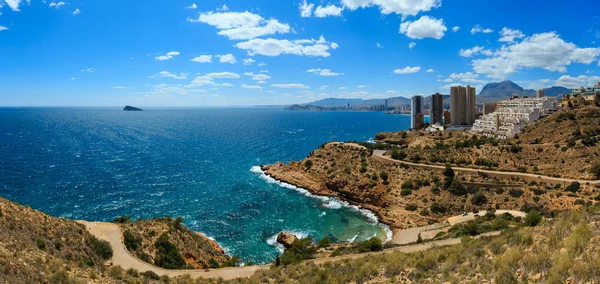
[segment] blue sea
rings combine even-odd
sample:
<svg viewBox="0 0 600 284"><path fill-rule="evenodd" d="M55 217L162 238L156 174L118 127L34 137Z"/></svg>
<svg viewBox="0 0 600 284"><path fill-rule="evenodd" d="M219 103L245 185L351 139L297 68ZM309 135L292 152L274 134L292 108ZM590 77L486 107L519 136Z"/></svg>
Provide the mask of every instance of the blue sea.
<svg viewBox="0 0 600 284"><path fill-rule="evenodd" d="M323 206L326 199L313 196L302 190L270 179L263 175L257 166L282 161L300 160L326 141L367 141L380 131L395 131L409 128L410 117L402 115L389 115L379 112L302 112L254 108L198 109L151 109L141 112L125 112L119 109L99 108L0 108L0 196L59 217L97 221L109 221L121 215L130 215L134 219L168 216L183 217L187 226L216 240L231 255L240 255L244 261L263 263L273 260L280 248L274 245L276 235L283 230L302 236L309 236L316 240L328 235L339 241L362 240L375 236L386 239L389 231L369 214L334 200Z"/></svg>

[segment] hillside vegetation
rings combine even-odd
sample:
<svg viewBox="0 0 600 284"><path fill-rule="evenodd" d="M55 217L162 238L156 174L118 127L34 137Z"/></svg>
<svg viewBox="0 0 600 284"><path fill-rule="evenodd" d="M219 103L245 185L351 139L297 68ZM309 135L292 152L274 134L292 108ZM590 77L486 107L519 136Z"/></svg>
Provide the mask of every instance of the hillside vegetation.
<svg viewBox="0 0 600 284"><path fill-rule="evenodd" d="M448 164L458 166L506 171L515 171L540 174L557 177L592 180L600 178L600 173L596 170L600 165L600 107L593 105L589 105L574 109L566 108L525 128L522 134L505 141L500 141L477 136L464 132L405 132L381 133L376 136L380 141L394 144L400 147L402 154L402 160L420 163L443 165Z"/></svg>
<svg viewBox="0 0 600 284"><path fill-rule="evenodd" d="M279 163L263 167L266 173L277 179L305 188L319 195L334 196L375 212L381 221L390 225L394 228L405 228L425 225L439 222L450 216L477 209L509 209L527 211L535 209L549 216L558 211L566 210L595 202L594 198L598 195L597 188L580 184L576 186L527 182L519 179L501 180L482 173L455 173L451 168L446 171L425 169L400 165L382 161L372 156L371 151L380 145L360 145L353 143L328 143L313 152L304 160L287 164Z"/></svg>
<svg viewBox="0 0 600 284"><path fill-rule="evenodd" d="M223 266L233 266L234 264L217 243L198 233L193 232L183 225L183 219L159 218L129 222L127 217L122 217L115 220L119 223L124 233L124 242L128 250L139 258L149 263L168 269L194 269L217 268Z"/></svg>

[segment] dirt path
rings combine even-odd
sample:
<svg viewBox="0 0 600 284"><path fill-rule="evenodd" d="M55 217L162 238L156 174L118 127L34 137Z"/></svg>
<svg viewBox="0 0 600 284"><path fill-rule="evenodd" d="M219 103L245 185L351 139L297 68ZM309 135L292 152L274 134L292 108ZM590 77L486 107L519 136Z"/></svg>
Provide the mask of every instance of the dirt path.
<svg viewBox="0 0 600 284"><path fill-rule="evenodd" d="M86 227L92 234L98 238L109 242L113 250L112 264L116 266L120 266L124 269L135 269L141 272L152 271L158 275L165 275L171 277L175 277L188 275L192 278L221 278L227 280L238 278L246 278L251 276L258 271L269 269L270 265L247 266L206 270L172 270L160 268L142 261L130 254L124 245L122 238L122 232L120 227L116 224L101 222L76 221L86 226ZM439 247L460 244L461 240L457 238L429 242L421 244L402 246L384 250L384 251L361 254L346 255L342 256L316 259L305 261L320 264L348 259L355 259L365 257L371 255L377 255L397 251L407 253L426 250L435 247ZM500 234L500 231L483 234L480 236L495 236Z"/></svg>
<svg viewBox="0 0 600 284"><path fill-rule="evenodd" d="M528 181L532 181L543 182L552 184L561 183L565 185L568 183L577 182L584 184L596 185L600 184L600 180L582 180L563 178L559 178L535 174L516 172L495 171L491 170L478 169L459 167L452 167L453 170L457 172L483 173L500 178L507 179L515 177L518 177ZM389 157L383 156L386 151L380 150L375 150L373 153L373 157L384 162L391 162L397 164L404 164L413 167L417 167L430 169L443 170L445 166L422 164L419 164L405 161L395 160Z"/></svg>

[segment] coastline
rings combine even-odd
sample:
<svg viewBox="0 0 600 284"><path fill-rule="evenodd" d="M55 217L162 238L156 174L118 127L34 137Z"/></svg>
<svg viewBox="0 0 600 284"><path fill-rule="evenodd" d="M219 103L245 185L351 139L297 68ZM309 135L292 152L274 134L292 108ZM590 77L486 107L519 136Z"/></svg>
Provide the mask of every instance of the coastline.
<svg viewBox="0 0 600 284"><path fill-rule="evenodd" d="M270 183L274 183L282 187L294 190L307 196L325 201L330 201L332 200L338 203L342 206L355 210L375 223L377 223L382 227L386 234L385 244L393 240L393 231L390 223L385 222L385 218L380 217L380 213L375 210L371 210L362 204L348 200L342 200L337 196L317 191L308 187L301 187L285 180L275 178L266 171L266 166L260 165L262 166L253 166L250 171L259 174L262 179Z"/></svg>

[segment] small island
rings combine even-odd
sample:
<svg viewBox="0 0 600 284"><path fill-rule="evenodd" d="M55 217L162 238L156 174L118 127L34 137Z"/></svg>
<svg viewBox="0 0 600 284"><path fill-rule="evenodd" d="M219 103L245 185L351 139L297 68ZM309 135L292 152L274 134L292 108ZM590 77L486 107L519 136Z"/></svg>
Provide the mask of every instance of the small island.
<svg viewBox="0 0 600 284"><path fill-rule="evenodd" d="M143 111L142 109L135 107L127 105L122 109L125 111Z"/></svg>

